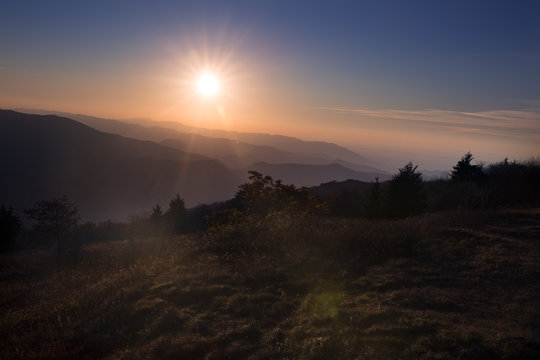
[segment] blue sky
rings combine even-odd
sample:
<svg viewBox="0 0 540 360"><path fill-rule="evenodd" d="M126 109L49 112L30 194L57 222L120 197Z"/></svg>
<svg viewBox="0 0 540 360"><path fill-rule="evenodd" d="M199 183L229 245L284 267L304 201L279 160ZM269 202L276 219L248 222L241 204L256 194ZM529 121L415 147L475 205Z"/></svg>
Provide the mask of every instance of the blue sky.
<svg viewBox="0 0 540 360"><path fill-rule="evenodd" d="M246 0L237 1L3 1L0 17L0 105L4 107L37 107L115 117L143 116L194 123L195 115L171 110L174 97L164 78L182 75L186 54L194 52L208 63L221 63L237 81L242 100L225 101L219 106L229 113L228 121L204 122L200 125L284 133L301 136L297 131L310 125L305 137L317 138L328 135L332 141L354 142L354 138L341 137L340 132L359 137L381 136L380 144L395 142L385 132L404 139L403 146L415 144L420 133L435 134L432 122L412 135L409 119L396 119L396 111L418 114L448 114L450 123L466 112L476 135L483 129L492 130L489 123L477 123L475 119L493 115L496 131L483 132L484 145L478 150L487 154L499 143L508 152L515 146L515 157L538 155L538 115L540 106L540 1L282 1ZM516 129L505 135L496 113L519 111ZM475 142L470 131L456 134L455 143ZM371 118L366 111L378 111L377 116ZM451 129L463 129L462 123ZM528 136L516 138L515 133Z"/></svg>

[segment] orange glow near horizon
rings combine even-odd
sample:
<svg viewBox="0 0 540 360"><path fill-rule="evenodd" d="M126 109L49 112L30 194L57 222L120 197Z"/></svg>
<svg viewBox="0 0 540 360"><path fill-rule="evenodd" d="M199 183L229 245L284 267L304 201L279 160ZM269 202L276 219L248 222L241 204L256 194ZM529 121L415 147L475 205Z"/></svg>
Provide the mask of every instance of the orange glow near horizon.
<svg viewBox="0 0 540 360"><path fill-rule="evenodd" d="M269 60L251 57L232 42L211 46L200 40L197 46L174 48L159 59L146 60L134 71L89 72L73 77L62 69L32 73L0 73L0 78L6 84L14 84L0 93L3 108L47 109L114 119L145 118L161 121L172 121L195 127L243 132L254 132L292 136L306 140L329 141L350 147L410 148L434 152L462 153L466 151L491 153L494 157L525 158L538 155L538 142L540 135L538 128L539 110L463 112L443 109L395 110L337 106L319 106L320 101L312 92L317 87L301 88L288 75L287 70Z"/></svg>

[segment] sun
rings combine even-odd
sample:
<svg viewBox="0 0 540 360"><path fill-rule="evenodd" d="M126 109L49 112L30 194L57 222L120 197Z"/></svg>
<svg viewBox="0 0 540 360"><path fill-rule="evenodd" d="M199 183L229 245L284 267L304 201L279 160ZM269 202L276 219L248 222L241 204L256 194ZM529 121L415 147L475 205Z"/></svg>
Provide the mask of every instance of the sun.
<svg viewBox="0 0 540 360"><path fill-rule="evenodd" d="M217 77L212 74L208 73L204 73L199 76L197 82L197 88L199 93L207 97L212 97L216 95L219 91L219 83Z"/></svg>

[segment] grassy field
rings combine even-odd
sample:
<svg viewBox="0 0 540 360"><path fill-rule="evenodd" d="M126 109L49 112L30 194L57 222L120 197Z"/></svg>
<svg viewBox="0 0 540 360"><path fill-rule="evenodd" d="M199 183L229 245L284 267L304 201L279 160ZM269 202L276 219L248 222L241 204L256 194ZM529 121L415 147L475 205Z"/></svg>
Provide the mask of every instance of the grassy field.
<svg viewBox="0 0 540 360"><path fill-rule="evenodd" d="M0 255L0 311L0 359L398 359L540 359L540 210L506 210L494 212L453 212L428 215L397 221L315 220L283 221L277 219L261 232L242 230L238 232L129 240L89 244L59 260L54 250L28 250ZM221 244L237 240L241 245L225 249ZM246 247L253 238L254 247Z"/></svg>

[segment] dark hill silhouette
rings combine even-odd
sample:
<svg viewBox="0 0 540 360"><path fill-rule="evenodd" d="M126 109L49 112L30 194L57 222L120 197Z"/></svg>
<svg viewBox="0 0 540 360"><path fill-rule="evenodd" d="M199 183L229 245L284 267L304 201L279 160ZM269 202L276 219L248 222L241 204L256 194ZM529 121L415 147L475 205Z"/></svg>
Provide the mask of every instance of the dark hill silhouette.
<svg viewBox="0 0 540 360"><path fill-rule="evenodd" d="M358 172L345 167L339 164L319 165L293 164L270 164L261 162L249 166L248 170L254 170L271 176L276 179L280 179L285 183L291 183L300 186L314 186L334 180L339 181L350 179L365 181L369 182L373 180L377 177L384 179L388 178L387 174L362 172Z"/></svg>
<svg viewBox="0 0 540 360"><path fill-rule="evenodd" d="M0 155L3 175L0 179L0 200L20 210L31 205L35 201L65 195L79 207L83 216L96 219L136 213L148 209L158 201L165 205L172 196L177 193L184 197L188 206L227 199L233 196L237 186L241 181L240 177L217 161L198 155L184 152L147 141L136 140L98 131L73 120L56 116L29 115L0 109Z"/></svg>
<svg viewBox="0 0 540 360"><path fill-rule="evenodd" d="M72 114L39 110L26 110L26 112L61 115L75 120L104 132L113 133L136 139L155 141L180 150L204 155L219 160L230 168L243 168L257 162L263 162L275 164L282 163L290 163L324 165L337 163L354 170L362 172L371 172L387 174L386 172L377 168L377 164L346 148L332 143L316 141L305 141L295 138L286 136L207 129L187 126L177 122L155 121L144 119L112 120L77 114Z"/></svg>
<svg viewBox="0 0 540 360"><path fill-rule="evenodd" d="M349 179L344 181L334 181L323 183L318 186L311 187L310 190L314 193L318 195L329 196L338 194L345 191L352 192L362 192L368 190L373 186L372 182L361 181Z"/></svg>

